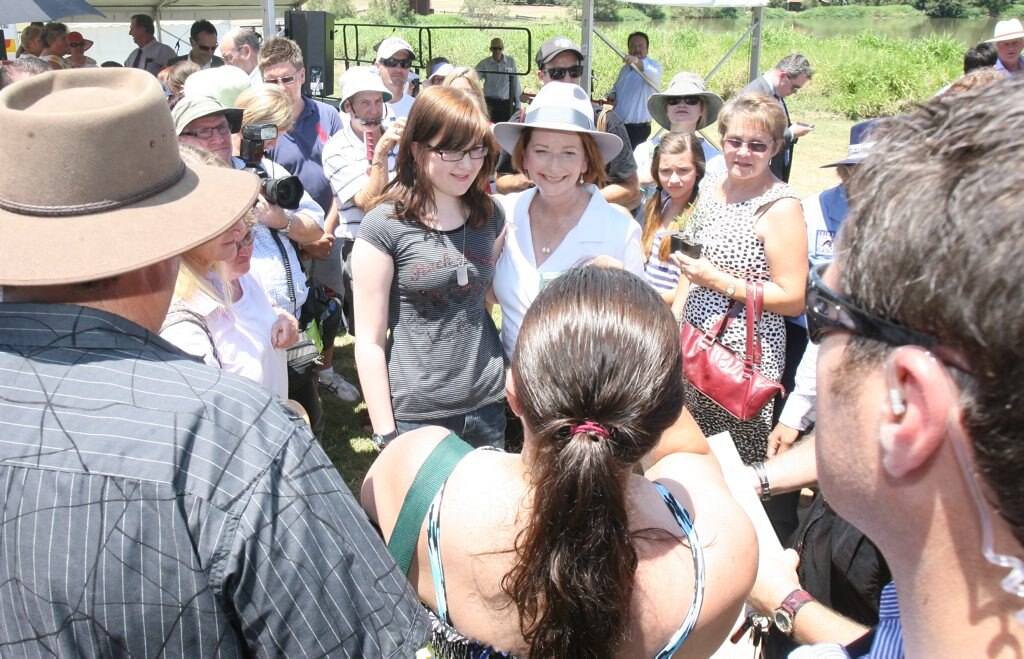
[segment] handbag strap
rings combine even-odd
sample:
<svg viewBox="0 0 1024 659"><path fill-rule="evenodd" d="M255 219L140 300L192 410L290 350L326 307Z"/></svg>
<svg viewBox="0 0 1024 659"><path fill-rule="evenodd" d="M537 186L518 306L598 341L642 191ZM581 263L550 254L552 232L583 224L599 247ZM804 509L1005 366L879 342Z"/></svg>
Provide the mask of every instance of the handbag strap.
<svg viewBox="0 0 1024 659"><path fill-rule="evenodd" d="M725 333L732 320L738 315L741 304L735 300L731 300L724 315L720 318L718 322L709 329L706 335L717 340Z"/></svg>
<svg viewBox="0 0 1024 659"><path fill-rule="evenodd" d="M759 281L747 280L746 285L747 310L746 321L746 364L754 368L759 367L761 362L761 347L757 327L763 311L763 283Z"/></svg>
<svg viewBox="0 0 1024 659"><path fill-rule="evenodd" d="M412 559L426 515L429 505L461 459L467 454L472 451L472 447L453 433L449 433L433 450L420 468L405 497L391 536L387 544L387 548L404 575L408 575Z"/></svg>

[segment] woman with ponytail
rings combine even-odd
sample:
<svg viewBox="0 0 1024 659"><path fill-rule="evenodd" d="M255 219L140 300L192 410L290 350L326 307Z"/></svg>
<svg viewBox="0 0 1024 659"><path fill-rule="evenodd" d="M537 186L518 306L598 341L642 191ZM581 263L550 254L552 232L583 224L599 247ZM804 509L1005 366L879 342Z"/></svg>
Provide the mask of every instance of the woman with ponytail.
<svg viewBox="0 0 1024 659"><path fill-rule="evenodd" d="M397 438L376 460L362 487L362 503L379 525L400 568L405 570L433 618L434 656L609 657L709 656L723 643L753 582L757 559L751 525L729 494L714 458L682 450L690 433L699 433L682 406L683 382L678 331L669 308L643 279L620 269L589 265L570 269L544 287L524 317L507 382L509 404L523 422L526 440L521 454L468 449L443 428L421 428Z"/></svg>

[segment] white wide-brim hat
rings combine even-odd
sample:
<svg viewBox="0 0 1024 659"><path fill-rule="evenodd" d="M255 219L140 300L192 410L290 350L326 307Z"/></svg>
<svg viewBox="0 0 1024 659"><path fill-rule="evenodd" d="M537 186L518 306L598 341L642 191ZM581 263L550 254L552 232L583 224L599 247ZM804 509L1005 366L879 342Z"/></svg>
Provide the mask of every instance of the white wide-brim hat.
<svg viewBox="0 0 1024 659"><path fill-rule="evenodd" d="M994 38L987 40L987 43L992 43L1017 39L1024 38L1024 27L1019 19L1015 18L997 22L994 32Z"/></svg>
<svg viewBox="0 0 1024 659"><path fill-rule="evenodd" d="M523 113L521 122L503 122L495 124L493 128L494 136L505 151L512 153L520 139L524 128L582 133L591 135L595 142L604 162L607 163L621 152L623 143L619 136L595 130L593 116L593 107L585 91L575 83L549 82L539 90L528 109Z"/></svg>
<svg viewBox="0 0 1024 659"><path fill-rule="evenodd" d="M669 86L665 91L653 94L648 99L648 110L653 119L666 130L671 130L671 123L669 119L667 109L668 99L689 96L697 96L702 98L704 102L704 110L703 115L697 126L697 131L715 122L724 104L720 96L708 90L705 81L697 74L686 72L682 72L675 75L672 79Z"/></svg>

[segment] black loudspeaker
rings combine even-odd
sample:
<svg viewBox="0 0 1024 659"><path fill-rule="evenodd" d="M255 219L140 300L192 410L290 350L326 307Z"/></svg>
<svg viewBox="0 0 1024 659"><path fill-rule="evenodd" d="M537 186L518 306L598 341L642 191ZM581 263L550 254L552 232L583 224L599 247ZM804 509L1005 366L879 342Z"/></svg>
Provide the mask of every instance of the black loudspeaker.
<svg viewBox="0 0 1024 659"><path fill-rule="evenodd" d="M285 27L286 35L298 44L302 52L305 65L305 81L302 88L302 93L307 96L316 97L332 96L334 92L334 14L318 11L285 11Z"/></svg>

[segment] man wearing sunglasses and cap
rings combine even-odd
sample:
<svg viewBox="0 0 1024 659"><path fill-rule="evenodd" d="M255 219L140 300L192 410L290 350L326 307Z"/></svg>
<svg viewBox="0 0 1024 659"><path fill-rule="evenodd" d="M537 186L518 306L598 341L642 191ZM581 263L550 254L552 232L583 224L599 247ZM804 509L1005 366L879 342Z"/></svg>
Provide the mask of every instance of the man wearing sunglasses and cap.
<svg viewBox="0 0 1024 659"><path fill-rule="evenodd" d="M391 111L395 117L407 117L416 98L406 92L412 64L416 57L411 45L400 36L392 36L383 40L377 48L374 66L377 70L384 85L391 95L391 99L388 103Z"/></svg>
<svg viewBox="0 0 1024 659"><path fill-rule="evenodd" d="M0 655L133 656L412 656L430 631L423 607L305 423L268 390L244 378L203 365L157 336L174 292L180 254L220 236L251 210L259 185L254 175L213 165L184 166L162 89L155 77L135 70L98 68L47 73L0 91L0 124L10 131L4 140L25 166L0 179L0 233L5 247L0 272L6 298L0 308L0 481L6 483L0 527L6 560L0 562ZM29 175L69 150L78 156L64 162L61 186L39 186Z"/></svg>
<svg viewBox="0 0 1024 659"><path fill-rule="evenodd" d="M592 104L595 124L603 132L615 135L623 142L619 153L606 163L607 182L601 189L602 196L610 203L617 204L626 209L633 209L641 202L641 194L636 163L629 145L629 136L620 117L612 111L605 113L603 121L599 120L600 107ZM537 52L536 59L539 80L542 86L554 81L566 82L578 85L583 74L583 54L577 45L567 37L557 36L544 43ZM526 175L516 171L510 154L503 150L499 158L496 181L497 191L504 194L526 190L533 185ZM510 118L511 122L521 121L523 110L519 110Z"/></svg>
<svg viewBox="0 0 1024 659"><path fill-rule="evenodd" d="M1020 338L1024 333L1024 307L1019 283L1024 277L1024 264L1017 241L1024 172L1017 164L1024 121L1024 79L1014 77L957 96L937 98L910 114L888 119L872 134L878 142L849 184L850 213L840 233L834 263L810 270L807 294L808 335L821 346L818 359L817 469L822 492L837 512L863 531L880 549L892 570L893 582L883 594L880 625L852 656L965 657L1016 656L1024 643L1024 533L1024 407L1019 380L1024 364ZM815 647L801 657L826 656Z"/></svg>
<svg viewBox="0 0 1024 659"><path fill-rule="evenodd" d="M217 50L218 40L216 29L208 20L200 20L193 23L190 30L190 43L191 49L188 54L175 57L168 61L169 66L188 59L203 69L224 66L224 60L213 53Z"/></svg>

